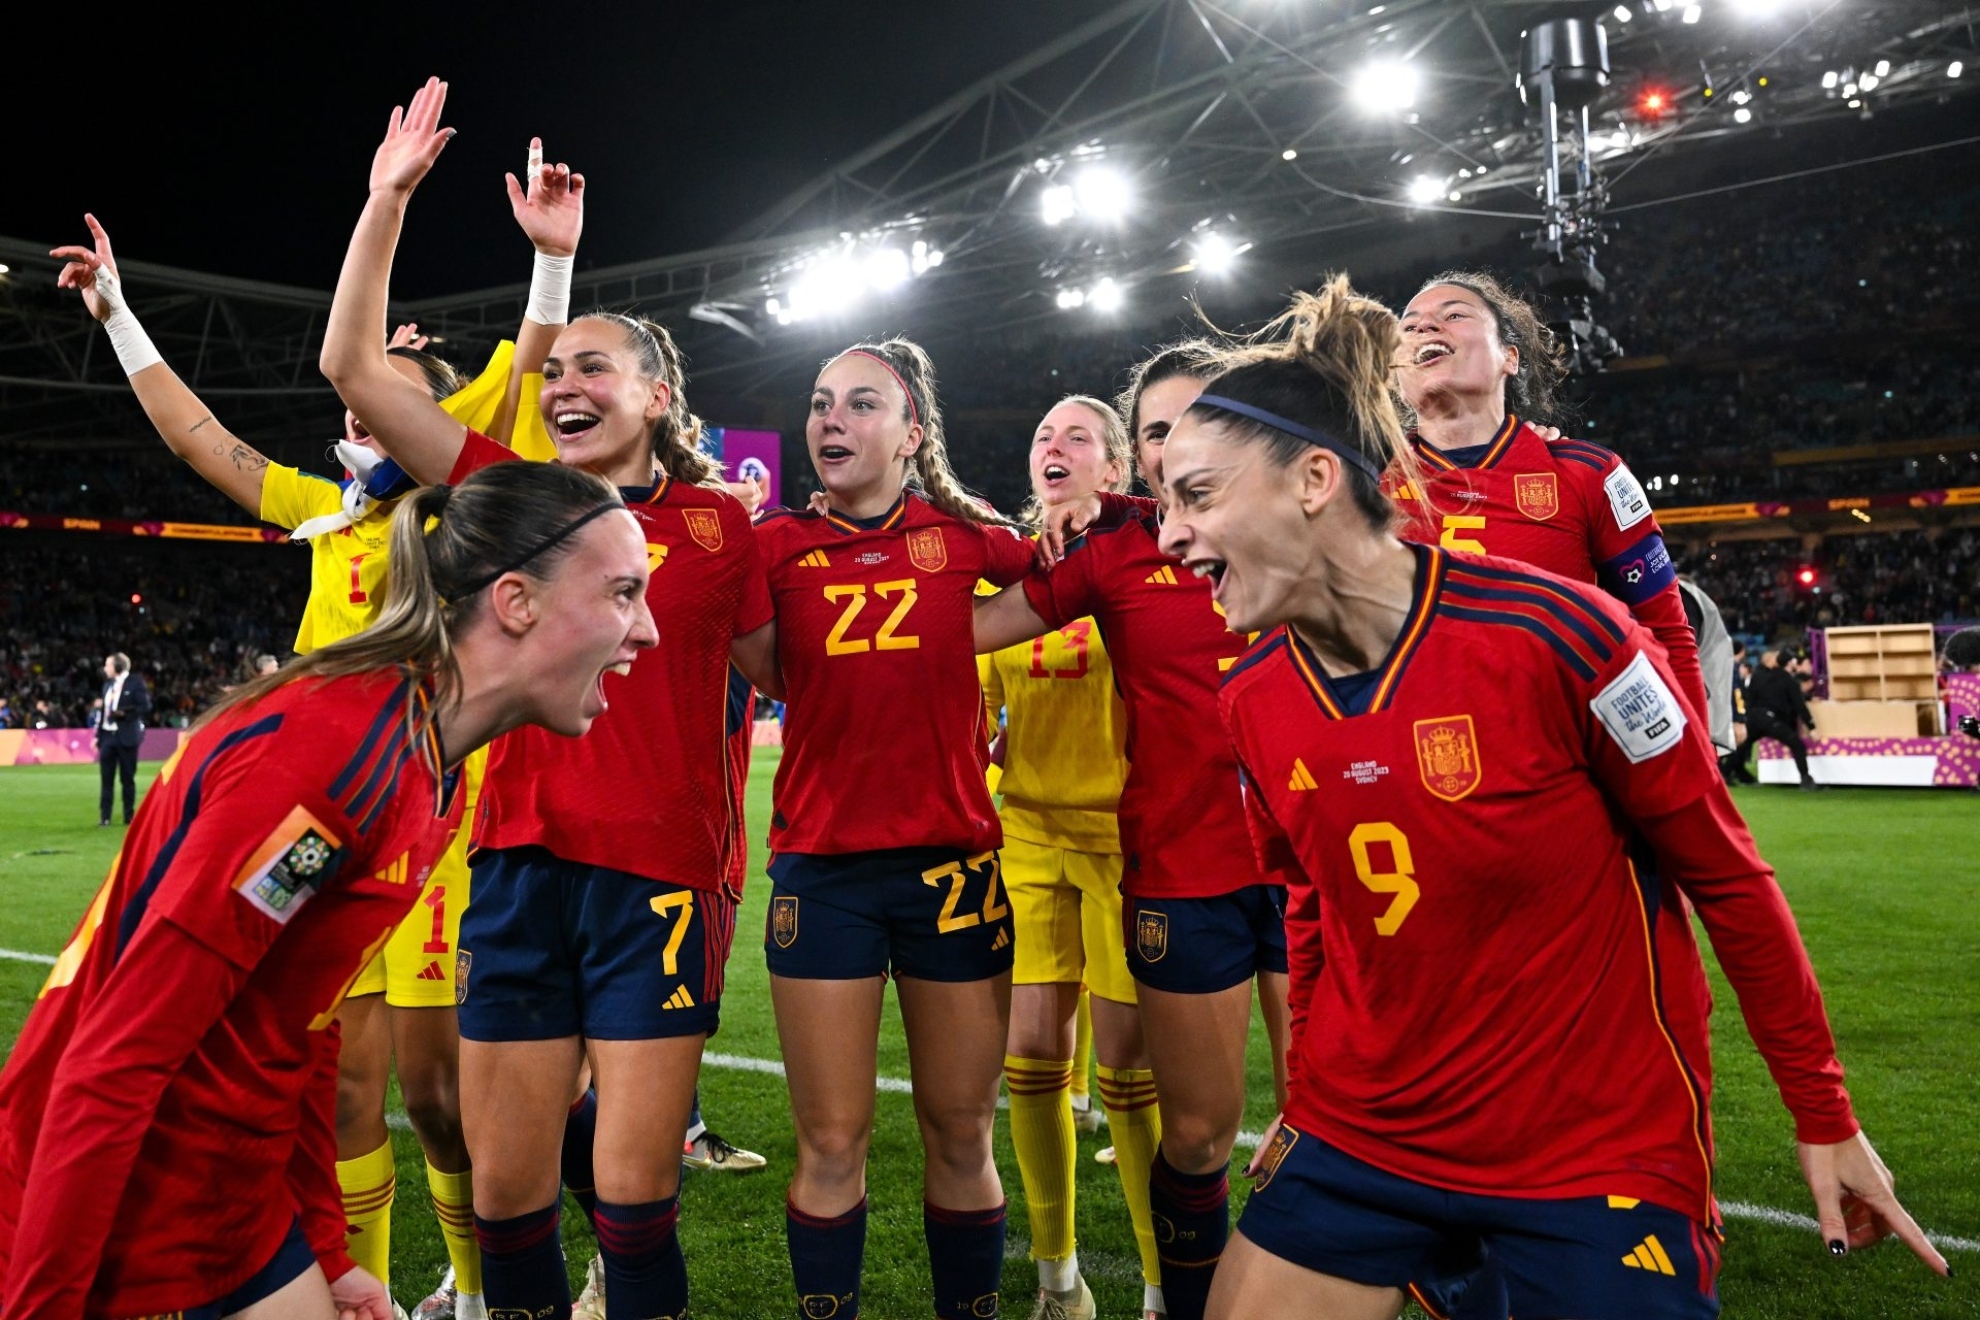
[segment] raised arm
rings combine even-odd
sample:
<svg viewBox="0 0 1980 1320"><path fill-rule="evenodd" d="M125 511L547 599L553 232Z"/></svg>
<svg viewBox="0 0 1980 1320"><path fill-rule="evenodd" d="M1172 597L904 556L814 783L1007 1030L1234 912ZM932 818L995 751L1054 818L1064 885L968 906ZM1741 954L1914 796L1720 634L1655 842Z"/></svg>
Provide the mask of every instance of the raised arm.
<svg viewBox="0 0 1980 1320"><path fill-rule="evenodd" d="M506 173L505 184L513 216L535 249L534 269L524 317L515 338L516 346L506 393L490 431L491 437L508 445L519 410L537 407L535 399L522 397L524 379L530 375L539 375L557 335L568 322L571 280L575 251L582 233L584 178L562 162L545 166L541 138L531 138L524 180Z"/></svg>
<svg viewBox="0 0 1980 1320"><path fill-rule="evenodd" d="M431 77L404 110L396 106L370 169L370 193L347 252L328 321L320 366L325 375L382 448L416 480L428 484L446 481L463 446L467 427L447 414L426 391L393 370L380 344L388 306L391 265L409 198L454 133L438 126L447 84Z"/></svg>
<svg viewBox="0 0 1980 1320"><path fill-rule="evenodd" d="M977 597L974 607L975 649L980 654L990 653L1039 636L1052 630L1052 626L1034 609L1021 586L1013 586L990 596Z"/></svg>
<svg viewBox="0 0 1980 1320"><path fill-rule="evenodd" d="M66 262L58 277L58 287L78 290L89 313L104 325L140 404L167 447L256 519L261 517L263 476L270 460L218 424L209 409L163 360L125 302L109 237L93 215L84 215L93 239L93 247L72 245L55 248L50 255Z"/></svg>

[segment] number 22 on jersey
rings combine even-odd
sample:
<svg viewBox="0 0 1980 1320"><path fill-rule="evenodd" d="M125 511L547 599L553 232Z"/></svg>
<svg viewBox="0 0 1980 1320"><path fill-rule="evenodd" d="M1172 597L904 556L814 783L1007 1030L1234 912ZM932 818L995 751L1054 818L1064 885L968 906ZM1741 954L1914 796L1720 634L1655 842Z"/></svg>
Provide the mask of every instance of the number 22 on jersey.
<svg viewBox="0 0 1980 1320"><path fill-rule="evenodd" d="M917 580L911 578L873 584L872 596L892 607L870 638L857 638L847 636L867 607L869 587L864 583L829 585L822 588L825 600L841 605L841 613L826 637L825 648L827 656L853 655L874 651L919 649L920 637L899 632L918 599Z"/></svg>

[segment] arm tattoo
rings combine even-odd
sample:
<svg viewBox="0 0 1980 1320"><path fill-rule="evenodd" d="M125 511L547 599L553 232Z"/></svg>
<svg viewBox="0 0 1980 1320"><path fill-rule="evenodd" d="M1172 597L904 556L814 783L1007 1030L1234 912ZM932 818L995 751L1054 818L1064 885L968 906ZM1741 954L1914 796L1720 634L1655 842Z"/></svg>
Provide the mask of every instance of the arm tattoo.
<svg viewBox="0 0 1980 1320"><path fill-rule="evenodd" d="M235 467L241 471L259 471L269 466L269 459L244 444L236 443L231 454Z"/></svg>
<svg viewBox="0 0 1980 1320"><path fill-rule="evenodd" d="M210 413L193 424L188 429L188 434L195 433L209 422L213 420Z"/></svg>

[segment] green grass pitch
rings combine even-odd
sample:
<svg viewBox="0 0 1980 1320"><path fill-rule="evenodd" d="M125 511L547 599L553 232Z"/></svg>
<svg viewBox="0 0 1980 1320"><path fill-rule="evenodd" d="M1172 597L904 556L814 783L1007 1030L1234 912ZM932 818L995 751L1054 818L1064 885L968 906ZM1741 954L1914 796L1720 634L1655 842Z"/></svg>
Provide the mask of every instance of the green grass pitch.
<svg viewBox="0 0 1980 1320"><path fill-rule="evenodd" d="M1858 1111L1916 1217L1933 1233L1966 1241L1947 1252L1960 1278L1942 1282L1892 1244L1833 1261L1810 1229L1766 1219L1766 1212L1809 1213L1787 1118L1717 969L1716 1117L1721 1195L1730 1210L1721 1294L1729 1317L1980 1317L1980 1098L1980 801L1956 792L1838 790L1816 797L1775 789L1745 789L1738 799L1781 877L1823 982ZM682 1230L698 1316L777 1317L794 1312L783 1238L783 1199L794 1150L783 1079L739 1066L708 1066L702 1074L707 1119L728 1138L768 1155L770 1169L756 1175L696 1174L684 1181ZM45 955L57 953L104 874L121 831L95 828L96 769L0 768L0 950ZM877 1319L926 1315L926 1265L920 1225L919 1150L907 1096L882 1093L874 1136L864 1313ZM1081 1257L1106 1317L1138 1315L1138 1266L1114 1172L1090 1159L1107 1137L1081 1137L1078 1189ZM730 969L723 1028L709 1051L736 1059L775 1060L778 1050L758 941L768 883L754 874ZM409 1306L431 1289L445 1262L415 1141L397 1131L400 1194L395 1219L394 1291ZM1025 1255L1022 1192L1003 1125L997 1150L1012 1208L1005 1314L1027 1316L1036 1277ZM12 957L0 959L0 1028L13 1040L47 969ZM1262 1029L1254 1032L1248 1129L1261 1130L1272 1116ZM758 750L750 784L751 836L760 849L776 752ZM907 1076L905 1048L891 1007L880 1067L888 1077ZM565 1215L567 1247L576 1279L593 1248L575 1212Z"/></svg>

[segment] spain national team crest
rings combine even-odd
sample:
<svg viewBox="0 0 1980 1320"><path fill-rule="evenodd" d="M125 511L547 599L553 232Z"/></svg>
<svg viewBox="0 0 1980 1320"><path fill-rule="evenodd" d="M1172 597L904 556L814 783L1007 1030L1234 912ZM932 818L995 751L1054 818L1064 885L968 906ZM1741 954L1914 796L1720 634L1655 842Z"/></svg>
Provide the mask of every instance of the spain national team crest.
<svg viewBox="0 0 1980 1320"><path fill-rule="evenodd" d="M908 556L913 566L923 572L934 573L943 570L947 564L945 543L942 528L937 527L911 530L907 535Z"/></svg>
<svg viewBox="0 0 1980 1320"><path fill-rule="evenodd" d="M472 957L471 952L465 949L457 949L454 976L455 982L455 996L457 1005L464 1004L467 996Z"/></svg>
<svg viewBox="0 0 1980 1320"><path fill-rule="evenodd" d="M681 510L689 534L696 543L711 553L719 552L723 544L722 530L718 513L714 510L692 508Z"/></svg>
<svg viewBox="0 0 1980 1320"><path fill-rule="evenodd" d="M1159 961L1166 955L1168 938L1168 919L1166 913L1145 909L1136 912L1136 943L1137 951L1143 960L1150 963Z"/></svg>
<svg viewBox="0 0 1980 1320"><path fill-rule="evenodd" d="M1255 1178L1253 1189L1254 1194L1265 1190L1275 1177L1276 1173L1299 1139L1301 1134L1282 1123L1259 1162L1259 1170Z"/></svg>
<svg viewBox="0 0 1980 1320"><path fill-rule="evenodd" d="M1524 473L1515 475L1514 482L1516 504L1521 513L1532 519L1543 521L1551 519L1559 510L1557 478L1555 473Z"/></svg>
<svg viewBox="0 0 1980 1320"><path fill-rule="evenodd" d="M1473 721L1469 714L1414 722L1414 739L1422 782L1434 796L1447 801L1459 801L1474 790L1482 776Z"/></svg>
<svg viewBox="0 0 1980 1320"><path fill-rule="evenodd" d="M770 936L779 948L788 949L794 944L798 934L798 898L793 896L773 896L770 915Z"/></svg>

